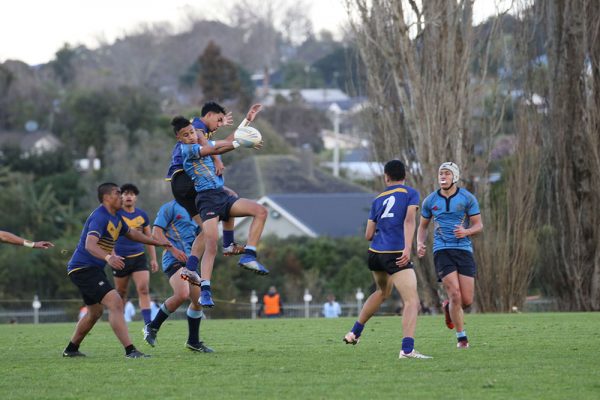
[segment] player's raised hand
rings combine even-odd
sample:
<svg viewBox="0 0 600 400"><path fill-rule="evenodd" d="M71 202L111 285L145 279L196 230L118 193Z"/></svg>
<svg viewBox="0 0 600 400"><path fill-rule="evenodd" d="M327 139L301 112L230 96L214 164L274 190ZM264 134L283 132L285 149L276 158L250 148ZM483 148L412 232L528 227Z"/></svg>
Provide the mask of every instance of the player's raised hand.
<svg viewBox="0 0 600 400"><path fill-rule="evenodd" d="M246 121L247 119L250 123L251 122L255 119L257 114L262 110L262 104L258 103L251 106L246 116Z"/></svg>
<svg viewBox="0 0 600 400"><path fill-rule="evenodd" d="M50 242L46 241L37 241L39 242L34 242L34 244L33 248L42 249L48 249L54 247L54 244Z"/></svg>
<svg viewBox="0 0 600 400"><path fill-rule="evenodd" d="M231 111L230 110L223 118L223 126L228 126L233 125L233 116Z"/></svg>
<svg viewBox="0 0 600 400"><path fill-rule="evenodd" d="M419 258L422 258L426 253L426 245L423 243L418 243L417 246L417 254Z"/></svg>

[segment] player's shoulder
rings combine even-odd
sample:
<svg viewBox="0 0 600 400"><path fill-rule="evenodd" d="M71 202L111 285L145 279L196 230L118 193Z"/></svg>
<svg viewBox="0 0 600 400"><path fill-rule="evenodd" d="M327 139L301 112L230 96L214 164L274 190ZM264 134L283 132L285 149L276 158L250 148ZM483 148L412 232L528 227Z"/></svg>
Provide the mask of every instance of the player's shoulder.
<svg viewBox="0 0 600 400"><path fill-rule="evenodd" d="M462 196L469 199L470 200L477 200L475 195L465 188L464 187L460 187L459 192Z"/></svg>
<svg viewBox="0 0 600 400"><path fill-rule="evenodd" d="M438 197L438 191L434 191L430 193L425 197L423 203L428 203L434 200Z"/></svg>

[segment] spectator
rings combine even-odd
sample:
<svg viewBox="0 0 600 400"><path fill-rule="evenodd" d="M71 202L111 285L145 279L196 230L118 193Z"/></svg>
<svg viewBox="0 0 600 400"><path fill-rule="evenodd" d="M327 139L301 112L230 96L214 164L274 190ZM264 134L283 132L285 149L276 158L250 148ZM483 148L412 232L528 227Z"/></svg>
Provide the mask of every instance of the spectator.
<svg viewBox="0 0 600 400"><path fill-rule="evenodd" d="M276 286L271 286L268 291L263 297L263 302L260 309L259 314L263 315L267 318L276 318L280 317L283 313L283 309L280 296L275 287Z"/></svg>
<svg viewBox="0 0 600 400"><path fill-rule="evenodd" d="M325 318L338 318L342 313L341 308L339 303L335 301L335 297L332 293L327 296L327 302L323 306L323 310L322 312Z"/></svg>

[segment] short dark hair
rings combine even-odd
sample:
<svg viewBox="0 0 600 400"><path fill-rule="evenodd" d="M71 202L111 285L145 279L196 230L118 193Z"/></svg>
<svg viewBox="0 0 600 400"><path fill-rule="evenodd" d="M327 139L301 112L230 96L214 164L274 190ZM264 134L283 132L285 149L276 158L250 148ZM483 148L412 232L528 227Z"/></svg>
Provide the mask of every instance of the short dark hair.
<svg viewBox="0 0 600 400"><path fill-rule="evenodd" d="M201 110L201 117L203 117L210 112L226 114L226 111L224 107L223 107L219 104L213 101L209 101L204 104Z"/></svg>
<svg viewBox="0 0 600 400"><path fill-rule="evenodd" d="M404 164L399 160L395 159L387 162L384 168L384 172L391 180L396 181L400 181L404 180L406 175L405 168Z"/></svg>
<svg viewBox="0 0 600 400"><path fill-rule="evenodd" d="M107 182L99 185L97 189L97 193L99 202L102 203L104 195L106 195L110 194L115 187L118 188L120 187L116 184L111 182Z"/></svg>
<svg viewBox="0 0 600 400"><path fill-rule="evenodd" d="M120 189L121 191L121 193L131 192L135 194L136 196L140 193L138 187L131 183L125 183L127 184L123 184Z"/></svg>
<svg viewBox="0 0 600 400"><path fill-rule="evenodd" d="M174 117L171 121L171 126L173 127L175 135L182 129L190 125L191 123L188 119L180 115Z"/></svg>

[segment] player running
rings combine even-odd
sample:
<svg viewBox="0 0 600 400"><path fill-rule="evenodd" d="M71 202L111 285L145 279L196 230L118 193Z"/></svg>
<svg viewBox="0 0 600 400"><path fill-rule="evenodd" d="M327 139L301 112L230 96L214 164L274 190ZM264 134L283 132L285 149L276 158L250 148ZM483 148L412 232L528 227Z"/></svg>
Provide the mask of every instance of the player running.
<svg viewBox="0 0 600 400"><path fill-rule="evenodd" d="M464 327L464 315L463 310L472 305L474 293L474 279L476 275L476 265L473 255L473 249L470 237L482 231L483 227L478 202L474 195L465 189L457 186L460 176L459 166L452 162L445 162L438 168L438 180L440 189L430 194L423 202L420 221L417 236L417 249L418 257L426 256L426 248L427 230L432 217L434 221L434 239L433 250L436 272L443 285L449 300L444 301L443 306L446 324L449 329L456 329L457 348L465 349L469 347L469 343Z"/></svg>

